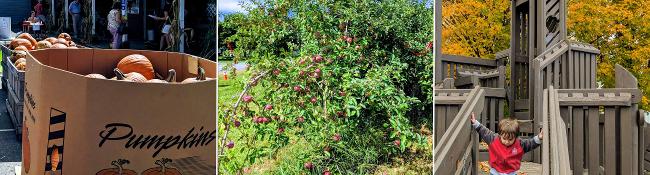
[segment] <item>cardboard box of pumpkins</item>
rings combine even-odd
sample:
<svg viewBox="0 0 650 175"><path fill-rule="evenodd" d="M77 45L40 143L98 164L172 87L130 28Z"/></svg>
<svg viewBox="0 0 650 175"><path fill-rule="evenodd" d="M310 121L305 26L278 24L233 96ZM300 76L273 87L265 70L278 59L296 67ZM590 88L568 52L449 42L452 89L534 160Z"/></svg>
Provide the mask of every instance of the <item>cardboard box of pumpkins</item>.
<svg viewBox="0 0 650 175"><path fill-rule="evenodd" d="M26 59L24 103L23 151L22 174L94 174L98 175L119 174L134 174L214 174L216 162L216 78L216 62L185 54L167 52L127 50L77 49L46 49L30 51Z"/></svg>

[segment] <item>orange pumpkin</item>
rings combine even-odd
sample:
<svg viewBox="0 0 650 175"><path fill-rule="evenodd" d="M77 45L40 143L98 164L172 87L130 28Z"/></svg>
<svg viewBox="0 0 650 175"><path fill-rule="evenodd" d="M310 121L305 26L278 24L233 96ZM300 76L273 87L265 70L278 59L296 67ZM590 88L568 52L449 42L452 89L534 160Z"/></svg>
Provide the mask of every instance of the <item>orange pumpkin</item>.
<svg viewBox="0 0 650 175"><path fill-rule="evenodd" d="M60 155L58 150L59 150L57 146L55 146L57 145L53 146L51 156L50 155L51 161L50 160L51 166L51 171L56 171L59 163L60 161Z"/></svg>
<svg viewBox="0 0 650 175"><path fill-rule="evenodd" d="M69 46L75 46L76 47L77 46L75 42L71 41L69 41Z"/></svg>
<svg viewBox="0 0 650 175"><path fill-rule="evenodd" d="M78 49L78 47L74 46L71 46L67 48L71 49Z"/></svg>
<svg viewBox="0 0 650 175"><path fill-rule="evenodd" d="M66 40L62 38L60 38L56 40L55 44L58 43L63 44L67 46L69 46L69 42Z"/></svg>
<svg viewBox="0 0 650 175"><path fill-rule="evenodd" d="M30 50L34 47L33 46L30 40L19 38L15 38L17 39L13 39L10 44L11 48L12 49L13 49L19 46L23 46L29 50Z"/></svg>
<svg viewBox="0 0 650 175"><path fill-rule="evenodd" d="M22 45L19 46L15 48L14 47L14 51L29 51L29 49Z"/></svg>
<svg viewBox="0 0 650 175"><path fill-rule="evenodd" d="M16 66L17 70L25 71L26 69L26 62L19 62L14 65Z"/></svg>
<svg viewBox="0 0 650 175"><path fill-rule="evenodd" d="M106 77L101 74L87 74L89 75L85 75L85 77L92 78L103 79L107 79Z"/></svg>
<svg viewBox="0 0 650 175"><path fill-rule="evenodd" d="M50 48L52 47L52 43L51 43L47 41L43 40L44 41L39 41L37 44L37 49L43 49Z"/></svg>
<svg viewBox="0 0 650 175"><path fill-rule="evenodd" d="M116 68L115 67L114 71L116 75L116 79L119 80L131 81L136 82L146 82L147 80L144 76L139 73L135 72L124 74L120 69Z"/></svg>
<svg viewBox="0 0 650 175"><path fill-rule="evenodd" d="M160 167L150 168L142 172L141 175L181 175L180 171L175 168L171 168L165 165L173 160L167 158L163 158L160 160L156 160L154 163Z"/></svg>
<svg viewBox="0 0 650 175"><path fill-rule="evenodd" d="M124 169L123 165L130 163L128 160L120 159L119 159L115 161L110 162L112 163L110 164L116 168L109 168L101 170L100 171L95 174L97 175L136 175L138 174L134 171L129 169Z"/></svg>
<svg viewBox="0 0 650 175"><path fill-rule="evenodd" d="M25 125L23 125L22 130L22 156L23 158L22 165L25 170L26 173L29 173L30 167L30 145L28 135L29 131L27 126Z"/></svg>
<svg viewBox="0 0 650 175"><path fill-rule="evenodd" d="M125 73L137 72L138 73L142 75L148 80L153 79L154 77L154 69L152 64L145 56L138 54L133 54L125 57L120 60L117 66L117 68Z"/></svg>
<svg viewBox="0 0 650 175"><path fill-rule="evenodd" d="M68 41L71 41L72 39L70 35L66 33L60 33L58 36L58 38L62 38Z"/></svg>
<svg viewBox="0 0 650 175"><path fill-rule="evenodd" d="M205 74L205 70L201 67L199 67L198 76L194 78L187 78L180 83L189 83L198 82L206 80L210 80L207 78L206 78Z"/></svg>
<svg viewBox="0 0 650 175"><path fill-rule="evenodd" d="M12 57L11 55L11 60L12 62L16 62L17 60L21 58L25 59L27 55L28 54L24 51L14 51Z"/></svg>
<svg viewBox="0 0 650 175"><path fill-rule="evenodd" d="M19 37L16 38L20 38L29 40L31 42L32 46L36 46L37 45L37 41L28 33L23 33L17 36Z"/></svg>
<svg viewBox="0 0 650 175"><path fill-rule="evenodd" d="M47 38L43 41L47 41L51 43L51 44L55 44L55 43L57 40L58 39L53 37L49 37Z"/></svg>
<svg viewBox="0 0 650 175"><path fill-rule="evenodd" d="M147 82L154 83L166 83L175 82L176 80L176 73L174 69L170 69L168 73L168 75L166 79L165 80L157 79L152 79L147 81ZM158 73L157 76L159 76Z"/></svg>
<svg viewBox="0 0 650 175"><path fill-rule="evenodd" d="M53 47L50 48L67 48L67 46L65 44L57 43L51 46Z"/></svg>

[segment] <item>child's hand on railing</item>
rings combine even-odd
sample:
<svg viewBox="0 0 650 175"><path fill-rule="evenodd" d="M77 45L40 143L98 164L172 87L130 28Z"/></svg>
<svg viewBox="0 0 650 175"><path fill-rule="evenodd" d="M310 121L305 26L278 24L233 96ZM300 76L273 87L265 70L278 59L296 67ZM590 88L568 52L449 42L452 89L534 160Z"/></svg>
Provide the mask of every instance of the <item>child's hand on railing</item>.
<svg viewBox="0 0 650 175"><path fill-rule="evenodd" d="M538 135L538 138L541 140L543 140L543 131L542 129Z"/></svg>
<svg viewBox="0 0 650 175"><path fill-rule="evenodd" d="M476 121L474 112L472 112L470 116L471 118L470 117L471 124L474 124Z"/></svg>

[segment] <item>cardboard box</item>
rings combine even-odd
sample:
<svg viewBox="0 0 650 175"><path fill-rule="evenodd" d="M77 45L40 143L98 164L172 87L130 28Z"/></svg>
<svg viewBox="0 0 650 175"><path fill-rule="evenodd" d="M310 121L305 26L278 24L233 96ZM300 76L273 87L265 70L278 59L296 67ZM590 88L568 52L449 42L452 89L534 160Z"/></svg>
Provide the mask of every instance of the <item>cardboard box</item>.
<svg viewBox="0 0 650 175"><path fill-rule="evenodd" d="M144 55L152 61L156 72L166 77L167 70L172 68L177 71L177 80L181 81L186 78L196 76L197 66L204 67L208 77L214 78L217 70L215 62L184 54L151 51L84 49L49 49L32 51L28 57L25 81L22 174L108 174L119 171L115 164L129 162L122 166L124 174L148 174L161 168L155 163L160 160L171 161L165 164L167 173L178 171L179 174L215 174L216 156L216 79L196 83L180 84L142 83L87 78L82 75L93 73L99 73L109 77L114 77L112 70L123 56L136 53ZM51 160L58 155L60 162Z"/></svg>

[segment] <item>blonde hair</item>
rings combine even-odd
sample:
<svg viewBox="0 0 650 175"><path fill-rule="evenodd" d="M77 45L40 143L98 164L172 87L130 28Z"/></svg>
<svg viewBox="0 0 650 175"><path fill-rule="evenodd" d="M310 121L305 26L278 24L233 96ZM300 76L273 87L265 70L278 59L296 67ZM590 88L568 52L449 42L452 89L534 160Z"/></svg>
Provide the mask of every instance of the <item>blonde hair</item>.
<svg viewBox="0 0 650 175"><path fill-rule="evenodd" d="M499 135L505 139L509 139L507 140L513 139L516 137L519 131L519 126L518 122L515 119L505 118L499 121Z"/></svg>

